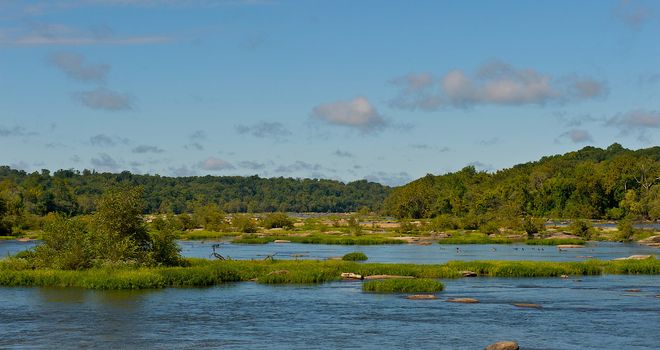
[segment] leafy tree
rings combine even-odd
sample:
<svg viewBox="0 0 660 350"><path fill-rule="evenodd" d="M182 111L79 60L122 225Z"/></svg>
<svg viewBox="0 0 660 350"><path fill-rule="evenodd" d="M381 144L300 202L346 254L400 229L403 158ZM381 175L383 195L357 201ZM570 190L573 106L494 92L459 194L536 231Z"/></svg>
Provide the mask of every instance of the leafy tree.
<svg viewBox="0 0 660 350"><path fill-rule="evenodd" d="M232 224L235 229L239 232L246 233L256 233L258 228L256 223L253 218L247 215L234 215L232 220Z"/></svg>
<svg viewBox="0 0 660 350"><path fill-rule="evenodd" d="M36 266L59 269L76 270L92 267L95 260L98 256L98 240L88 228L88 223L80 218L67 218L61 215L54 215L46 221L44 229L43 242L35 248L34 260Z"/></svg>
<svg viewBox="0 0 660 350"><path fill-rule="evenodd" d="M294 221L289 216L284 213L272 213L267 215L263 220L263 226L268 229L276 228L280 228L293 229L294 225Z"/></svg>

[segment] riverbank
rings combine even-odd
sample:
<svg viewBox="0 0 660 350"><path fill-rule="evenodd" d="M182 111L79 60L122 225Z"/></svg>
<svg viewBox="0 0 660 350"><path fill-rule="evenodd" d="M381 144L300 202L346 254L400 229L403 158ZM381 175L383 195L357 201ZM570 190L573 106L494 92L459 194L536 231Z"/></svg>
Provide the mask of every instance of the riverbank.
<svg viewBox="0 0 660 350"><path fill-rule="evenodd" d="M437 265L362 263L339 261L286 261L240 260L220 261L201 259L185 259L188 266L180 267L128 268L100 268L74 271L64 270L32 269L25 260L14 258L0 259L0 286L34 286L75 287L95 289L140 289L174 287L203 287L232 282L243 282L250 281L266 284L314 284L341 280L341 274L347 272L363 276L383 275L406 276L417 278L450 279L463 277L468 270L478 276L493 277L551 277L614 274L639 274L656 275L660 274L660 260L655 259L612 261L591 260L580 262L510 261L454 261Z"/></svg>

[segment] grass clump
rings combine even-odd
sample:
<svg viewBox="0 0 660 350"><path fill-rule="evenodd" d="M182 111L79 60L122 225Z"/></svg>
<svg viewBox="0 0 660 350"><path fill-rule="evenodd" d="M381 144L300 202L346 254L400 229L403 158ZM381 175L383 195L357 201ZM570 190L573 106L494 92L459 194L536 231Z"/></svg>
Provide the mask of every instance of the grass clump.
<svg viewBox="0 0 660 350"><path fill-rule="evenodd" d="M347 261L364 261L368 260L368 258L366 254L362 252L352 252L345 254L342 258L342 260Z"/></svg>
<svg viewBox="0 0 660 350"><path fill-rule="evenodd" d="M351 236L323 235L320 234L316 235L303 236L283 235L258 236L254 235L243 235L233 240L233 243L246 244L264 244L272 242L276 240L287 240L294 243L311 244L351 245L373 245L396 244L404 244L404 241L387 237L373 235Z"/></svg>
<svg viewBox="0 0 660 350"><path fill-rule="evenodd" d="M443 284L433 279L389 279L387 280L376 280L363 283L362 290L366 292L389 293L432 293L440 291L444 288Z"/></svg>
<svg viewBox="0 0 660 350"><path fill-rule="evenodd" d="M471 233L457 234L451 237L445 238L438 241L438 243L443 244L510 244L515 242L513 240L505 237L491 236L483 233L473 232Z"/></svg>
<svg viewBox="0 0 660 350"><path fill-rule="evenodd" d="M586 243L584 240L576 238L550 238L548 239L534 239L526 240L524 244L531 245L582 245Z"/></svg>

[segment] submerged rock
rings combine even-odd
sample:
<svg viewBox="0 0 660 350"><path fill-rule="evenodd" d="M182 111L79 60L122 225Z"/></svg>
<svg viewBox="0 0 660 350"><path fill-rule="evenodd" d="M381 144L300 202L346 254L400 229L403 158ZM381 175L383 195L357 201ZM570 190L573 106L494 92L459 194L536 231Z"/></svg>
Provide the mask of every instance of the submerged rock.
<svg viewBox="0 0 660 350"><path fill-rule="evenodd" d="M345 279L357 279L362 280L365 278L362 275L348 272L344 273L341 273L341 277Z"/></svg>
<svg viewBox="0 0 660 350"><path fill-rule="evenodd" d="M284 240L278 239L279 240L274 240L273 243L290 243L292 242L288 240Z"/></svg>
<svg viewBox="0 0 660 350"><path fill-rule="evenodd" d="M585 248L585 246L583 245L569 244L565 244L567 245L557 245L557 249L574 249Z"/></svg>
<svg viewBox="0 0 660 350"><path fill-rule="evenodd" d="M472 298L451 298L453 299L449 299L445 300L448 302L461 303L479 303L479 300Z"/></svg>
<svg viewBox="0 0 660 350"><path fill-rule="evenodd" d="M624 292L637 293L642 291L639 289L627 289L623 291L626 291Z"/></svg>
<svg viewBox="0 0 660 350"><path fill-rule="evenodd" d="M652 257L651 255L631 255L631 256L623 258L617 258L613 259L614 261L629 260L643 260L648 259Z"/></svg>
<svg viewBox="0 0 660 350"><path fill-rule="evenodd" d="M514 303L513 306L524 308L535 308L539 309L543 307L542 306L538 304L528 303Z"/></svg>
<svg viewBox="0 0 660 350"><path fill-rule="evenodd" d="M414 294L416 295L412 295L406 296L406 299L413 300L432 300L437 299L437 296L430 294Z"/></svg>
<svg viewBox="0 0 660 350"><path fill-rule="evenodd" d="M484 349L487 350L519 350L519 347L516 341L501 341L489 345Z"/></svg>

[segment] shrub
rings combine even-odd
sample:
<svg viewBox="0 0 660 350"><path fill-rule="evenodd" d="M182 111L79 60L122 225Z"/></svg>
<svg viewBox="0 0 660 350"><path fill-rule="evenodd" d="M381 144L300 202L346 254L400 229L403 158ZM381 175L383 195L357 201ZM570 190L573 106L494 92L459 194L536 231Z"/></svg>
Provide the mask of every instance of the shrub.
<svg viewBox="0 0 660 350"><path fill-rule="evenodd" d="M268 229L276 228L280 228L293 229L294 225L294 221L288 216L284 213L269 213L263 220L263 226Z"/></svg>
<svg viewBox="0 0 660 350"><path fill-rule="evenodd" d="M437 231L448 230L453 230L458 228L459 226L456 218L450 215L446 214L442 214L431 220L430 226L431 230Z"/></svg>
<svg viewBox="0 0 660 350"><path fill-rule="evenodd" d="M368 260L368 259L367 255L362 252L352 252L345 254L342 258L342 260L347 261L364 261Z"/></svg>
<svg viewBox="0 0 660 350"><path fill-rule="evenodd" d="M621 220L617 223L617 227L619 238L626 241L632 240L631 239L635 232L632 221L628 219L623 219L625 220Z"/></svg>
<svg viewBox="0 0 660 350"><path fill-rule="evenodd" d="M497 234L501 233L500 232L499 228L496 222L493 221L489 221L484 223L479 226L479 231L488 235Z"/></svg>
<svg viewBox="0 0 660 350"><path fill-rule="evenodd" d="M206 204L208 205L196 207L194 211L192 220L198 225L210 231L214 231L218 232L223 230L226 225L225 215L223 211L215 204Z"/></svg>
<svg viewBox="0 0 660 350"><path fill-rule="evenodd" d="M253 233L257 232L257 226L254 220L250 216L246 215L234 215L232 222L233 227L239 232L248 233Z"/></svg>
<svg viewBox="0 0 660 350"><path fill-rule="evenodd" d="M362 286L363 291L385 293L431 293L441 291L444 287L442 283L432 279L389 279L387 280L378 280L365 282Z"/></svg>
<svg viewBox="0 0 660 350"><path fill-rule="evenodd" d="M569 226L569 230L574 234L584 239L588 240L593 233L593 228L590 222L583 220L579 219L571 222Z"/></svg>
<svg viewBox="0 0 660 350"><path fill-rule="evenodd" d="M412 224L409 220L403 219L402 218L399 222L399 227L397 231L402 234L410 234L414 232L416 230L416 226Z"/></svg>

